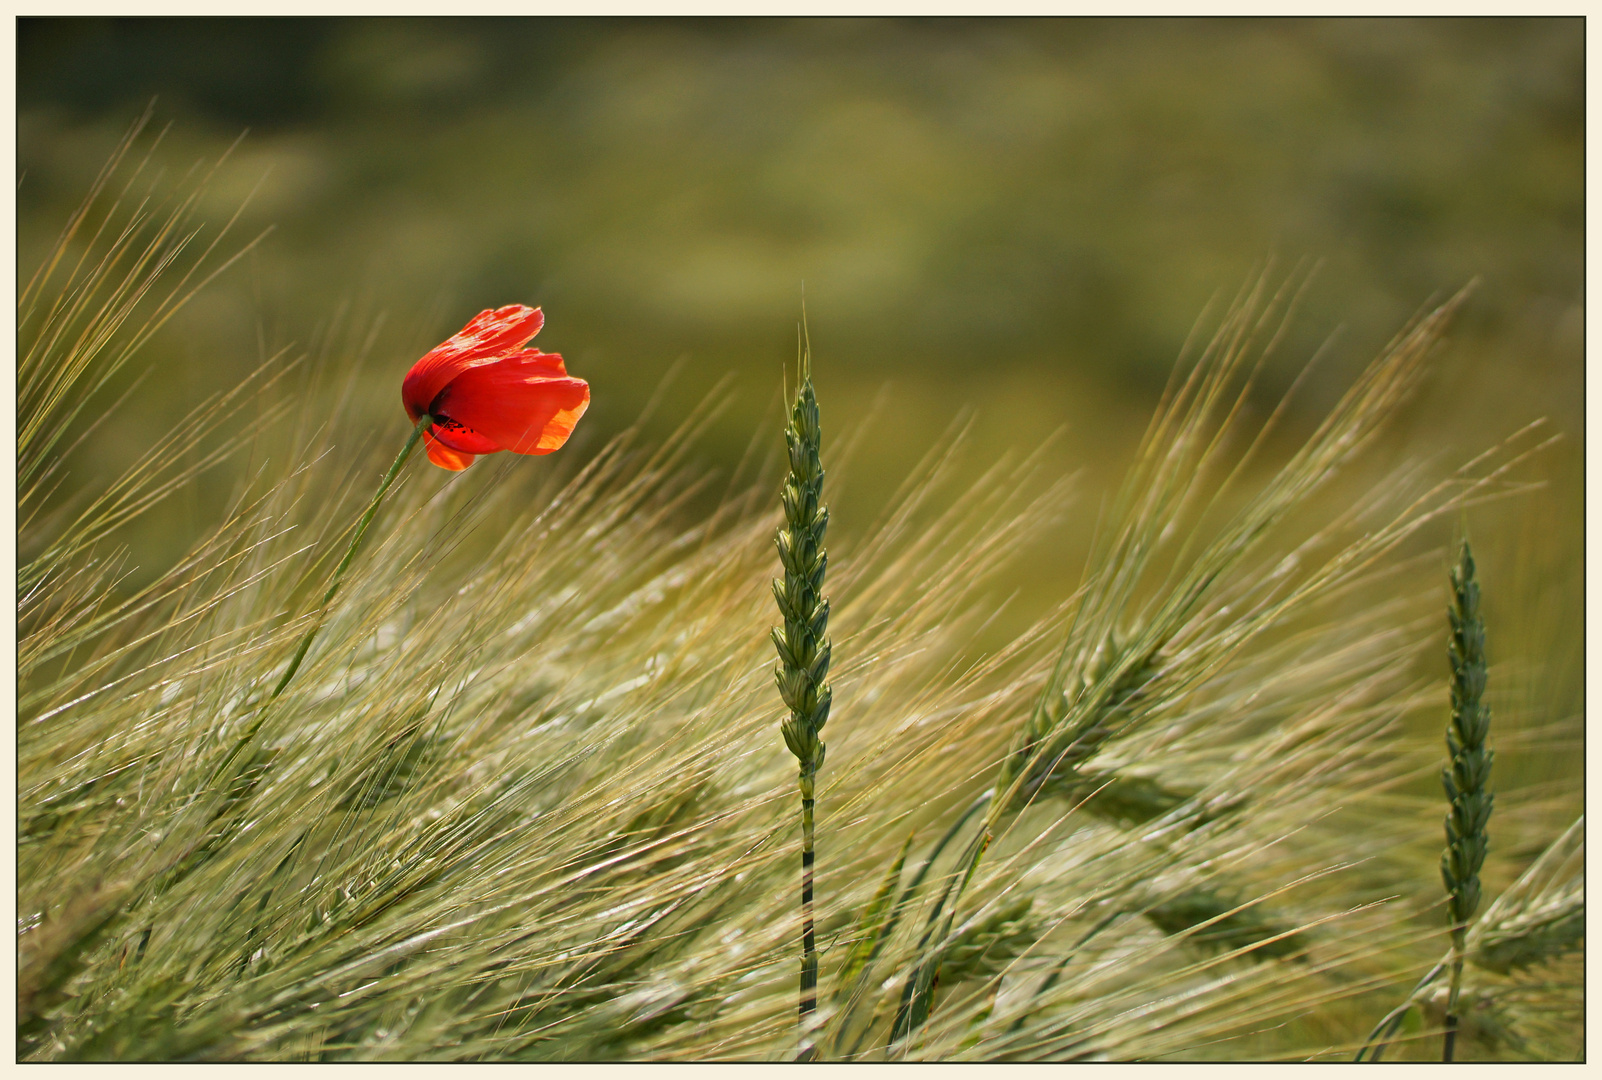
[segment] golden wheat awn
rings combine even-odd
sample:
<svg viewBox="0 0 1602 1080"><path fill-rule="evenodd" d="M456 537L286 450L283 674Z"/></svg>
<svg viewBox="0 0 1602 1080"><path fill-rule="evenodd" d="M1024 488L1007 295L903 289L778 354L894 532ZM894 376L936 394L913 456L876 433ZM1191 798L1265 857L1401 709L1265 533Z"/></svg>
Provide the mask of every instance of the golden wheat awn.
<svg viewBox="0 0 1602 1080"><path fill-rule="evenodd" d="M283 416L289 396L381 357L364 325L326 336L305 364L278 357L237 397L203 406L189 439L204 466L251 442L274 448L215 525L153 584L119 600L110 592L117 530L200 467L159 452L104 489L70 491L54 432L88 424L96 386L170 310L131 303L179 268L175 224L141 249L146 210L105 202L109 170L80 220L106 223L86 240L76 224L48 262L87 269L23 292L21 394L62 420L19 432L23 569L19 613L19 1057L28 1060L779 1060L795 1055L794 764L773 737L771 539L780 522L771 467L698 519L684 507L709 481L686 466L693 433L717 399L658 447L630 430L579 462L530 473L489 464L457 478L403 473L326 613L315 601L384 462L334 452L338 417ZM1439 805L1413 790L1439 756L1409 725L1444 706L1444 691L1415 661L1438 653L1435 524L1526 487L1543 432L1523 432L1454 473L1407 461L1350 496L1336 488L1412 390L1461 297L1421 316L1367 369L1302 447L1276 466L1242 406L1294 292L1254 285L1224 315L1212 344L1177 370L1076 591L1001 649L977 650L1006 557L1087 505L1036 456L998 460L975 484L956 484L962 438L931 453L878 524L835 533L830 570L835 731L815 793L829 857L818 877L816 1046L822 1059L1029 1060L1296 1059L1351 1056L1372 1024L1442 953L1439 886L1429 889ZM1514 1058L1568 1054L1577 1015L1578 824L1470 929L1463 1046ZM1573 788L1501 792L1511 839L1573 817ZM1487 852L1486 881L1519 877L1515 845ZM223 419L243 400L262 406L252 427L222 438ZM250 744L224 782L218 768L247 731ZM320 624L298 672L284 683L299 641Z"/></svg>

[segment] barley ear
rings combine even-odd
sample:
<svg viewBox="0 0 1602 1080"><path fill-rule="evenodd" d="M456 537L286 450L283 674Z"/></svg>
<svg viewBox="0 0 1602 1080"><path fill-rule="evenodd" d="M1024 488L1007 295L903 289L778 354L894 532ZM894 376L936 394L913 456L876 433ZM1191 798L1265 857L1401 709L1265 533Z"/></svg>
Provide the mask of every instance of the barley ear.
<svg viewBox="0 0 1602 1080"><path fill-rule="evenodd" d="M1467 961L1477 967L1503 975L1544 964L1581 949L1585 937L1584 842L1584 816L1583 812L1476 921L1467 938Z"/></svg>
<svg viewBox="0 0 1602 1080"><path fill-rule="evenodd" d="M1451 571L1452 601L1449 611L1451 634L1448 650L1451 672L1451 716L1446 737L1451 758L1441 777L1451 807L1445 821L1447 846L1441 861L1442 877L1449 896L1448 911L1452 926L1452 959L1443 1060L1452 1061L1458 1018L1458 1004L1468 924L1478 906L1480 895L1479 873L1487 850L1487 825L1494 801L1488 785L1493 755L1486 745L1491 714L1483 699L1486 682L1483 622L1479 612L1480 592L1470 545L1464 540L1458 565Z"/></svg>
<svg viewBox="0 0 1602 1080"><path fill-rule="evenodd" d="M810 350L803 349L798 387L786 432L789 472L780 496L785 522L774 538L784 575L772 583L783 624L770 632L779 657L774 674L781 697L790 714L780 725L784 741L798 760L802 815L802 887L803 953L800 983L801 1060L811 1060L815 1055L809 1021L816 1008L817 963L813 915L813 887L815 779L823 763L826 748L819 735L829 715L832 693L826 681L832 650L826 634L830 606L822 591L828 559L823 544L829 512L820 504L824 474L820 459L821 431L818 404L810 376Z"/></svg>

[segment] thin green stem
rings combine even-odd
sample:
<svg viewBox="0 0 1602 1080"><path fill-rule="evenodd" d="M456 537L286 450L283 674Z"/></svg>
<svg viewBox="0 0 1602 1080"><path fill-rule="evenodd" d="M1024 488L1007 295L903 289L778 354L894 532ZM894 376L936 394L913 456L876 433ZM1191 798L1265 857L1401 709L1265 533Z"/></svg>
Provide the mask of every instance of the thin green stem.
<svg viewBox="0 0 1602 1080"><path fill-rule="evenodd" d="M813 883L815 854L813 778L805 764L801 772L800 785L802 793L802 887L801 891L803 920L802 943L803 954L800 981L799 1022L802 1029L802 1043L798 1061L810 1061L816 1058L816 1047L808 1032L809 1021L816 1008L818 961L816 950L813 904Z"/></svg>
<svg viewBox="0 0 1602 1080"><path fill-rule="evenodd" d="M953 877L929 915L924 933L918 943L916 955L921 957L918 967L904 985L901 1002L891 1032L892 1043L910 1039L928 1018L933 990L955 918L958 903L973 878L993 838L988 818L985 827L969 844L964 853L966 868L960 878Z"/></svg>
<svg viewBox="0 0 1602 1080"><path fill-rule="evenodd" d="M320 603L314 624L302 638L290 665L251 724L212 773L202 793L218 791L229 770L254 740L266 720L269 708L286 687L303 660L347 569L356 555L381 502L408 456L432 421L426 413L414 427L407 441L387 472L357 526L349 547ZM223 833L211 830L177 859L155 874L146 896L159 896L182 880L202 862L221 839ZM86 930L62 955L70 957L82 956L106 937L142 902L136 898L129 903L115 908L105 917ZM62 973L56 981L66 978L72 968L69 963L61 965ZM226 805L213 819L213 824L227 813Z"/></svg>
<svg viewBox="0 0 1602 1080"><path fill-rule="evenodd" d="M336 569L328 588L322 598L316 620L302 639L289 666L272 692L269 702L279 696L297 671L322 623L323 615L339 589L345 573L358 551L382 500L398 474L400 469L426 429L431 426L432 418L426 414L416 423L408 439L390 467L357 525L347 552Z"/></svg>
<svg viewBox="0 0 1602 1080"><path fill-rule="evenodd" d="M1454 1060L1456 1036L1459 1024L1458 1009L1463 970L1463 961L1466 937L1466 926L1458 925L1452 932L1453 947L1443 1046L1443 1062L1450 1062Z"/></svg>
<svg viewBox="0 0 1602 1080"><path fill-rule="evenodd" d="M912 880L901 892L884 927L879 931L877 939L858 978L858 985L854 988L846 1012L854 1005L871 973L872 966L899 923L911 900L921 887L935 862L950 843L979 811L989 804L994 795L993 788L976 797L935 845ZM871 1023L858 1034L846 1057L854 1057L872 1027ZM843 1022L835 1044L837 1054L848 1032ZM927 942L927 932L921 941Z"/></svg>
<svg viewBox="0 0 1602 1080"><path fill-rule="evenodd" d="M1412 1008L1421 992L1438 978L1446 968L1446 962L1442 961L1430 969L1414 988L1405 1000L1377 1023L1354 1058L1354 1062L1362 1062L1372 1048L1373 1053L1369 1060L1373 1062L1379 1062L1390 1041L1401 1025L1408 1011Z"/></svg>
<svg viewBox="0 0 1602 1080"><path fill-rule="evenodd" d="M339 589L346 571L354 559L383 499L410 453L432 422L432 417L426 414L418 420L406 442L389 468L357 525L346 553L335 570L329 585L322 598L312 624L300 641L290 663L250 726L230 750L214 772L206 789L211 790L255 738L266 720L270 705L280 696L300 667L326 615L328 607Z"/></svg>

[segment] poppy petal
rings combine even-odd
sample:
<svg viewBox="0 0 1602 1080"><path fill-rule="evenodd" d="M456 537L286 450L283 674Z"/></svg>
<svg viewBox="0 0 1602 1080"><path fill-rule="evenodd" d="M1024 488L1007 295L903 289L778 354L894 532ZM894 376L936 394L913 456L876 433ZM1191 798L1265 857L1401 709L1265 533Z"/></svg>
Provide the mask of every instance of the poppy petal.
<svg viewBox="0 0 1602 1080"><path fill-rule="evenodd" d="M587 382L576 378L546 374L547 366L538 360L532 364L506 363L468 369L451 382L443 399L450 416L505 448L523 454L547 454L563 446L591 399Z"/></svg>
<svg viewBox="0 0 1602 1080"><path fill-rule="evenodd" d="M567 372L561 355L554 353L547 354L534 349L528 349L515 354L515 359L523 366L526 373L531 374L536 373L566 376Z"/></svg>
<svg viewBox="0 0 1602 1080"><path fill-rule="evenodd" d="M499 443L464 424L454 417L443 415L436 417L428 432L431 437L445 446L460 453L479 455L497 452L504 448Z"/></svg>
<svg viewBox="0 0 1602 1080"><path fill-rule="evenodd" d="M511 304L500 308L483 310L440 348L452 345L475 352L497 354L526 345L543 327L543 310L519 304Z"/></svg>
<svg viewBox="0 0 1602 1080"><path fill-rule="evenodd" d="M475 461L474 455L457 451L452 449L425 432L424 439L429 460L434 464L451 471L463 471Z"/></svg>
<svg viewBox="0 0 1602 1080"><path fill-rule="evenodd" d="M540 309L515 304L480 312L457 333L418 360L403 379L403 403L414 420L422 415L436 396L461 372L476 366L494 362L516 352L536 335L543 326L543 315Z"/></svg>

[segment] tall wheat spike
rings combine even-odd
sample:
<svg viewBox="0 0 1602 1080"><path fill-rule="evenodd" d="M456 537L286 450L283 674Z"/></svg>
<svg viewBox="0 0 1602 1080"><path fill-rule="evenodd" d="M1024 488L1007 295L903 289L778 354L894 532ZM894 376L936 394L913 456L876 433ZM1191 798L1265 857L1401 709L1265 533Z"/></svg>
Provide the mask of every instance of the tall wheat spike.
<svg viewBox="0 0 1602 1080"><path fill-rule="evenodd" d="M1484 697L1486 681L1485 630L1479 611L1480 591L1470 544L1464 539L1458 564L1451 572L1452 602L1448 612L1451 631L1448 652L1451 670L1451 717L1446 736L1450 758L1441 778L1451 808L1445 823L1447 846L1441 858L1441 874L1448 893L1448 913L1452 929L1452 955L1443 1060L1453 1061L1458 1017L1458 1006L1469 924L1481 899L1479 875L1487 850L1487 826L1495 799L1488 786L1494 753L1485 747L1491 718Z"/></svg>
<svg viewBox="0 0 1602 1080"><path fill-rule="evenodd" d="M802 960L799 1007L803 1060L810 1060L814 1052L808 1021L816 1009L817 961L813 908L815 784L827 750L819 735L829 716L833 696L827 680L832 650L827 634L829 602L822 590L828 562L823 543L828 523L828 511L821 502L824 473L820 460L821 438L820 414L811 378L809 347L802 350L797 393L785 433L789 470L781 495L785 523L774 538L785 576L773 581L773 591L784 623L770 632L780 660L773 674L790 716L780 724L785 743L799 761L799 782L802 811Z"/></svg>

